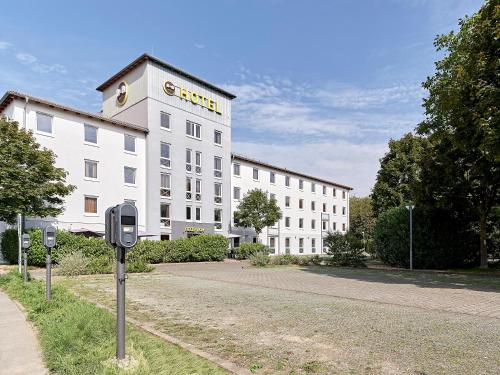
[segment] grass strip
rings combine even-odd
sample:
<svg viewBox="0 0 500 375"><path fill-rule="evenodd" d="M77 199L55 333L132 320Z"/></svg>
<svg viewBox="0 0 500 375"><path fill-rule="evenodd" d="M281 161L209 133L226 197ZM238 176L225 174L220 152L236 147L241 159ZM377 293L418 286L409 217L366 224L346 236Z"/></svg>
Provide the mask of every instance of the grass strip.
<svg viewBox="0 0 500 375"><path fill-rule="evenodd" d="M44 359L47 367L52 373L61 374L172 374L180 375L189 374L229 374L224 369L175 345L166 342L127 324L126 347L127 354L136 360L136 365L133 369L123 370L109 363L115 354L115 318L108 312L87 301L78 298L65 287L58 284L53 285L53 299L47 303L44 294L44 284L40 281L31 281L25 285L17 271L0 276L0 286L10 297L19 301L25 308L29 318L37 328Z"/></svg>

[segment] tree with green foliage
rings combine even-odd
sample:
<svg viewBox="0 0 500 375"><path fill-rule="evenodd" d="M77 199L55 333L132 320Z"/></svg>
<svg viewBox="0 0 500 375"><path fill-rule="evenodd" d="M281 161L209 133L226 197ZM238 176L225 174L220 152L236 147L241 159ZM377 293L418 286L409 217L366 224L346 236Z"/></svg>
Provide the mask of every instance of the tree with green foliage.
<svg viewBox="0 0 500 375"><path fill-rule="evenodd" d="M424 102L426 118L418 127L418 133L427 136L432 146L431 157L424 159L422 164L428 172L424 182L426 193L435 204L444 207L456 206L463 210L468 208L479 228L480 267L487 267L487 253L488 221L494 207L500 205L500 58L500 5L498 0L490 0L474 15L460 20L460 30L436 37L435 44L437 50L446 52L444 58L437 62L435 74L427 79L422 86L430 92Z"/></svg>
<svg viewBox="0 0 500 375"><path fill-rule="evenodd" d="M412 185L418 182L420 177L419 161L424 150L427 146L428 142L425 138L408 133L399 140L389 140L389 150L380 161L380 168L377 174L376 182L372 190L371 197L374 217L377 217L386 210L403 205L413 200L412 193Z"/></svg>
<svg viewBox="0 0 500 375"><path fill-rule="evenodd" d="M234 217L237 227L254 228L257 235L262 232L263 228L274 225L282 216L282 213L275 199L268 198L266 193L259 189L255 189L250 191L243 197L234 214Z"/></svg>
<svg viewBox="0 0 500 375"><path fill-rule="evenodd" d="M55 156L53 152L40 146L36 141L31 132L20 128L17 122L8 120L0 116L0 221L14 223L18 214L41 217L56 216L63 211L63 198L74 190L74 186L65 183L66 173L64 169L55 167Z"/></svg>
<svg viewBox="0 0 500 375"><path fill-rule="evenodd" d="M358 197L354 196L349 199L349 231L359 239L367 239L371 237L375 223L375 218L373 214L372 199L369 197Z"/></svg>

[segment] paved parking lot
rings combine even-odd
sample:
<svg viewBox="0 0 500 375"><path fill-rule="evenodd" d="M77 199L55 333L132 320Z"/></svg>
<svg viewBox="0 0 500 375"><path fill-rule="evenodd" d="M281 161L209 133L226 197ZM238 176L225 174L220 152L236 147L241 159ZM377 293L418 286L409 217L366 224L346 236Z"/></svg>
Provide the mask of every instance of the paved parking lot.
<svg viewBox="0 0 500 375"><path fill-rule="evenodd" d="M279 267L258 269L239 262L171 264L157 265L153 274L129 275L127 286L128 313L162 331L260 374L295 374L302 373L335 374L500 374L498 350L500 343L500 281L498 277L364 269L358 270L320 267ZM65 281L81 294L112 307L114 303L114 278L110 275L87 277Z"/></svg>

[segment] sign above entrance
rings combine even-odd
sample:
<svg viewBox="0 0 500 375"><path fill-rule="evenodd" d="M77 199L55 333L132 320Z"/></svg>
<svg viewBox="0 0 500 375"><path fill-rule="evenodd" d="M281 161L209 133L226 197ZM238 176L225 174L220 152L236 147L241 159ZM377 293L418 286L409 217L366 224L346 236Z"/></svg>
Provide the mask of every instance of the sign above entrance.
<svg viewBox="0 0 500 375"><path fill-rule="evenodd" d="M218 100L212 99L193 91L190 91L183 87L176 87L173 83L169 81L165 81L163 85L163 89L166 94L170 96L177 96L183 100L190 101L192 104L201 106L208 109L208 110L216 113L222 115L219 104Z"/></svg>
<svg viewBox="0 0 500 375"><path fill-rule="evenodd" d="M206 230L202 227L185 227L185 232L190 233L202 233Z"/></svg>

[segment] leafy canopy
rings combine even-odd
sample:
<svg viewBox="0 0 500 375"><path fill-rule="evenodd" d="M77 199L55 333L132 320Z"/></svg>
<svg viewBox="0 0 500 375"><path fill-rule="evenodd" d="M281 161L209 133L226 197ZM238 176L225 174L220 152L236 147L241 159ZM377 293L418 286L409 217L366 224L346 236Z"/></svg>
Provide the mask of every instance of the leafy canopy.
<svg viewBox="0 0 500 375"><path fill-rule="evenodd" d="M55 156L53 152L40 146L36 141L31 132L20 128L17 122L8 120L0 116L0 221L5 221L11 223L15 221L18 214L43 217L50 216L56 216L63 211L62 205L64 202L63 198L74 190L74 186L65 184L66 173L64 169L55 167Z"/></svg>
<svg viewBox="0 0 500 375"><path fill-rule="evenodd" d="M269 199L266 193L259 189L255 189L248 192L243 198L234 214L234 217L237 227L254 228L257 234L261 233L265 227L274 225L281 217L282 215L280 208L279 208L275 199Z"/></svg>
<svg viewBox="0 0 500 375"><path fill-rule="evenodd" d="M349 230L356 238L361 239L371 237L375 223L375 218L373 214L372 199L369 197L356 197L354 196L349 199Z"/></svg>

